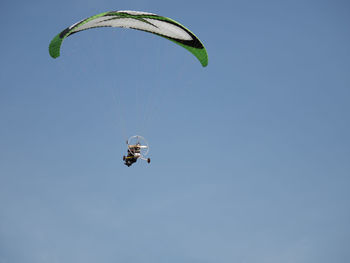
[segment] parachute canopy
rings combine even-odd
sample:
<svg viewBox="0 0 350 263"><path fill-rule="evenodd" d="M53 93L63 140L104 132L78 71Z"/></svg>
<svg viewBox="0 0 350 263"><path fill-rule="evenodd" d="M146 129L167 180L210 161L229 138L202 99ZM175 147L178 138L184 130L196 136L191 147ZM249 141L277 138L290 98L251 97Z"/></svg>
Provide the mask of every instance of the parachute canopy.
<svg viewBox="0 0 350 263"><path fill-rule="evenodd" d="M49 52L52 58L57 58L60 54L60 48L63 40L67 37L73 34L90 28L107 27L114 27L129 28L149 32L168 39L183 47L192 53L199 60L203 67L207 66L208 60L207 51L199 39L188 29L179 23L169 18L150 13L135 11L109 11L89 17L78 22L65 29L55 37L54 37L49 46Z"/></svg>

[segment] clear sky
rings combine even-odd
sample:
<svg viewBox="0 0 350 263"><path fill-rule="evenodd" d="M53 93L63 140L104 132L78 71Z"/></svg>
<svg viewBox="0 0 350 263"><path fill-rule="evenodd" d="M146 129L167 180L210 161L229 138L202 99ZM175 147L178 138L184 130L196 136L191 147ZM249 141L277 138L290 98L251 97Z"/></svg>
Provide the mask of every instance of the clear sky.
<svg viewBox="0 0 350 263"><path fill-rule="evenodd" d="M179 1L45 0L15 0L0 2L1 54L0 69L0 263L141 262L241 263L350 262L350 116L350 4L346 1L261 1L255 0ZM66 39L62 47L61 57L53 60L48 53L48 45L52 38L64 28L83 18L108 10L137 10L151 12L173 18L188 27L202 40L209 53L209 65L205 68L187 51L167 40L143 32L121 29L96 29L80 33ZM149 140L151 163L139 162L129 168L123 164L122 157L126 152L125 138L139 133Z"/></svg>

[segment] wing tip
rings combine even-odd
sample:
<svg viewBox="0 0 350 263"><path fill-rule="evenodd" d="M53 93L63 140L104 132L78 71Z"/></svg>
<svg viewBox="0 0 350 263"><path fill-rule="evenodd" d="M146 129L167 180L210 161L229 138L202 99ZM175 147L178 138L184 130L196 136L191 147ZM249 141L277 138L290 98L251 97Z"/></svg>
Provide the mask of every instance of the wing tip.
<svg viewBox="0 0 350 263"><path fill-rule="evenodd" d="M208 60L201 62L202 67L207 67L208 65Z"/></svg>
<svg viewBox="0 0 350 263"><path fill-rule="evenodd" d="M54 59L58 58L60 55L58 51L58 53L51 50L49 50L49 52L50 56Z"/></svg>
<svg viewBox="0 0 350 263"><path fill-rule="evenodd" d="M59 34L55 36L50 43L49 48L49 53L51 57L55 59L56 58L60 56L60 48L63 40L60 36L60 34Z"/></svg>

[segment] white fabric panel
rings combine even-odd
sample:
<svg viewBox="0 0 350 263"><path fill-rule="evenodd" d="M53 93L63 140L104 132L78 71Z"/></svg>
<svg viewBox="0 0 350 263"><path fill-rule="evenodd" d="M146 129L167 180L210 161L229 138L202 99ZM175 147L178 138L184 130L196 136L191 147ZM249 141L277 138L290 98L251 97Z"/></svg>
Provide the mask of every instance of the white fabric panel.
<svg viewBox="0 0 350 263"><path fill-rule="evenodd" d="M158 20L150 19L147 18L146 20L155 25L158 27L159 31L160 34L168 36L174 38L184 40L192 40L192 37L184 30L180 27L173 24Z"/></svg>
<svg viewBox="0 0 350 263"><path fill-rule="evenodd" d="M116 27L129 28L133 28L163 35L169 37L182 40L192 40L192 37L184 30L182 28L164 21L157 20L148 18L143 19L147 21L155 25L155 26L149 24L135 19L130 18L126 18L110 19L114 17L103 16L90 21L75 29L71 32L76 32L91 28L98 27Z"/></svg>
<svg viewBox="0 0 350 263"><path fill-rule="evenodd" d="M140 11L126 10L120 10L117 12L129 13L127 14L134 15L156 15L156 14L145 12Z"/></svg>

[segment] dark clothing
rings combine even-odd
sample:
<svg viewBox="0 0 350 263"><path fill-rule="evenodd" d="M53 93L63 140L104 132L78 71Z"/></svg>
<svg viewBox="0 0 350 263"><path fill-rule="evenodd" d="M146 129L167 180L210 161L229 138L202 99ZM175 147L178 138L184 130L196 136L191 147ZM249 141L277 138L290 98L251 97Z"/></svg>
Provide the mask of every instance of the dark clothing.
<svg viewBox="0 0 350 263"><path fill-rule="evenodd" d="M124 161L125 161L125 165L127 165L129 167L134 163L138 160L137 159L132 152L133 151L128 150L128 154Z"/></svg>
<svg viewBox="0 0 350 263"><path fill-rule="evenodd" d="M129 167L138 160L136 159L138 158L132 157L128 158L126 158L125 161L125 165L127 165Z"/></svg>
<svg viewBox="0 0 350 263"><path fill-rule="evenodd" d="M128 153L126 158L124 158L125 165L127 165L129 167L134 163L136 162L139 156L140 150L140 148L138 147L129 147L128 149Z"/></svg>

